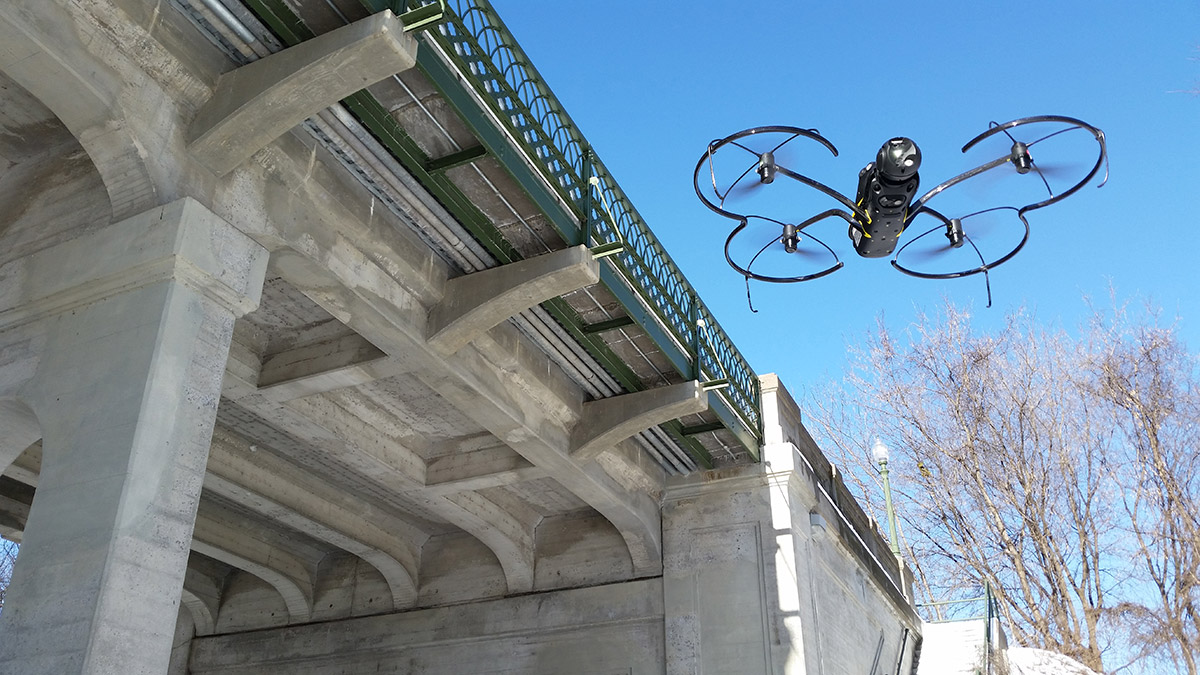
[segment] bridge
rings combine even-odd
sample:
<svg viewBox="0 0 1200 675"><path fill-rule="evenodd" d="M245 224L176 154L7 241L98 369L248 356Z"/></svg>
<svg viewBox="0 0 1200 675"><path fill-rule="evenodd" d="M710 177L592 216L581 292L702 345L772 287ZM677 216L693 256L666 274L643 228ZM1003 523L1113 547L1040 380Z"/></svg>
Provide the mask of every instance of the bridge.
<svg viewBox="0 0 1200 675"><path fill-rule="evenodd" d="M22 545L0 620L0 671L25 673L518 672L909 672L920 637L908 573L803 429L798 409L777 378L754 373L485 0L419 4L378 0L12 0L0 6L0 496L0 532Z"/></svg>

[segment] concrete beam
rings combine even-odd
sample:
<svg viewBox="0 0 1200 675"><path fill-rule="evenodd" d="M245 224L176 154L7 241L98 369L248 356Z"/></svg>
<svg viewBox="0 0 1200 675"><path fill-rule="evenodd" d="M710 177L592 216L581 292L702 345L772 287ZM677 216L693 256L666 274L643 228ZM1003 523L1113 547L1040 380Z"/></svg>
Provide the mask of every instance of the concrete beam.
<svg viewBox="0 0 1200 675"><path fill-rule="evenodd" d="M505 486L524 481L547 477L548 473L505 446L457 453L436 458L428 464L426 489L433 494L453 494L459 492Z"/></svg>
<svg viewBox="0 0 1200 675"><path fill-rule="evenodd" d="M451 606L214 636L193 641L189 672L197 674L253 673L261 675L304 673L424 671L444 673L511 672L542 673L663 673L663 593L661 579L651 578L621 583L543 593Z"/></svg>
<svg viewBox="0 0 1200 675"><path fill-rule="evenodd" d="M387 476L394 489L400 486L421 486L425 479L425 461L404 442L358 420L350 419L344 410L315 395L278 402L257 387L257 373L262 369L256 353L237 342L236 334L223 384L223 395L261 418L268 424L323 448L330 459L365 476Z"/></svg>
<svg viewBox="0 0 1200 675"><path fill-rule="evenodd" d="M596 463L581 464L565 453L570 438L565 425L554 423L542 412L527 412L524 408L537 407L537 401L516 401L529 395L527 391L513 392L508 386L499 386L513 377L511 373L504 379L494 379L495 359L472 353L476 357L453 369L454 379L436 376L423 376L423 381L461 410L468 412L485 428L504 440L508 445L603 515L618 529L629 548L635 574L653 574L661 571L661 528L657 503L646 494L628 490L619 484ZM502 353L497 351L492 357L501 357Z"/></svg>
<svg viewBox="0 0 1200 675"><path fill-rule="evenodd" d="M453 354L480 335L503 321L544 301L598 283L599 265L586 246L581 245L458 277L448 281L442 301L430 311L427 327L429 344L434 351L444 356Z"/></svg>
<svg viewBox="0 0 1200 675"><path fill-rule="evenodd" d="M352 284L368 298L357 297L324 266L293 252L274 257L274 270L324 308L411 370L433 367L443 359L429 351L423 338L424 312L411 311L421 306L413 303L391 275L381 272L371 258L359 257L363 253L343 241L327 253L329 268L368 274L371 280ZM524 522L502 508L487 505L487 499L469 497L449 497L425 492L425 464L420 462L420 481L414 481L413 473L402 473L385 461L379 461L373 470L361 470L362 474L383 482L407 499L414 500L484 543L498 557L511 593L532 591L533 577L532 524ZM342 445L348 442L367 456L378 456L381 451L395 449L399 444L345 410L330 405L319 396L291 401L277 408L295 416L288 429L316 425ZM259 397L247 396L238 403L269 419L272 413ZM421 334L420 339L405 330ZM371 246L381 246L378 238ZM415 326L405 316L417 321Z"/></svg>
<svg viewBox="0 0 1200 675"><path fill-rule="evenodd" d="M275 402L282 402L369 383L376 380L402 374L407 369L397 361L390 359L380 350L359 335L355 334L327 342L303 346L271 355L263 361L258 377L258 393Z"/></svg>
<svg viewBox="0 0 1200 675"><path fill-rule="evenodd" d="M571 456L577 460L588 461L623 440L652 427L686 415L702 413L708 408L707 394L697 380L679 384L591 401L584 404L582 417L573 430L571 437Z"/></svg>
<svg viewBox="0 0 1200 675"><path fill-rule="evenodd" d="M286 525L362 558L377 568L391 589L394 606L398 609L412 606L416 602L420 548L426 536L395 518L387 518L371 505L314 479L296 467L266 451L256 452L243 440L218 428L214 435L204 487L208 490Z"/></svg>
<svg viewBox="0 0 1200 675"><path fill-rule="evenodd" d="M210 100L201 108L191 126L189 150L196 159L219 176L223 176L259 150L310 116L355 92L396 73L407 70L415 64L417 45L415 38L404 33L402 23L389 11L383 11L223 74Z"/></svg>
<svg viewBox="0 0 1200 675"><path fill-rule="evenodd" d="M269 584L279 593L288 609L291 623L305 622L311 619L314 588L312 574L303 560L284 549L254 536L249 529L231 525L226 519L206 512L212 509L202 506L196 519L191 546L192 550L258 577Z"/></svg>
<svg viewBox="0 0 1200 675"><path fill-rule="evenodd" d="M214 633L219 609L220 590L211 578L198 572L189 566L185 576L181 597L181 601L191 615L197 636L210 635Z"/></svg>
<svg viewBox="0 0 1200 675"><path fill-rule="evenodd" d="M346 230L352 223L341 221L342 235L329 247L274 256L273 269L320 306L394 358L404 358L428 386L610 520L627 541L636 574L654 574L661 570L661 531L658 504L645 492L628 490L595 462L583 464L568 457L569 427L579 420L582 392L545 355L518 336L515 330L490 330L454 354L453 360L433 350L426 338L426 314L418 312L421 302L387 270L381 269L377 259L401 260L412 251L378 252L378 241L356 241L363 233ZM486 538L495 532L467 530L498 551L497 547ZM427 252L429 268L434 266L433 255ZM498 552L502 566L507 558Z"/></svg>

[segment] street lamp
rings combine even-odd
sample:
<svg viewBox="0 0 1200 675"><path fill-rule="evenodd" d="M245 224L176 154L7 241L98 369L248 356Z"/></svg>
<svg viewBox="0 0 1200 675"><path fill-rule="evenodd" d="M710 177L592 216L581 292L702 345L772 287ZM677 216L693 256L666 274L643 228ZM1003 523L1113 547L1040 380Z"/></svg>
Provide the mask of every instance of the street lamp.
<svg viewBox="0 0 1200 675"><path fill-rule="evenodd" d="M888 468L889 449L877 436L872 446L872 454L880 469L883 484L885 500L885 507L888 520L889 536L892 551L895 556L900 557L900 550L897 535L896 518L892 502Z"/></svg>

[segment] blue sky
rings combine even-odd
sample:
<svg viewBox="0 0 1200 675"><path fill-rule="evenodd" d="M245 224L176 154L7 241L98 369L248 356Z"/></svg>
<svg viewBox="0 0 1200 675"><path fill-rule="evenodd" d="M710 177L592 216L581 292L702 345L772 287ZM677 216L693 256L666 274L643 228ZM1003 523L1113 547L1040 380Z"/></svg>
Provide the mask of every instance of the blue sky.
<svg viewBox="0 0 1200 675"><path fill-rule="evenodd" d="M1200 346L1200 276L1197 272L1200 194L1200 99L1186 91L1200 86L1200 4L1175 0L1154 3L1062 2L963 3L801 2L576 3L494 0L497 11L643 216L758 373L777 372L793 390L842 373L846 342L864 338L881 312L890 326L904 328L920 308L935 309L944 297L973 306L981 327L998 324L1008 309L1025 304L1042 319L1073 327L1086 313L1084 295L1106 303L1110 283L1121 298L1148 297L1177 321L1193 350ZM1032 236L1023 253L991 273L994 307L987 310L982 276L956 281L924 281L902 276L885 261L857 258L843 234L825 236L847 266L828 278L801 284L752 286L757 315L747 308L743 279L725 264L721 247L733 223L707 210L695 197L691 173L709 141L748 127L775 124L819 129L841 151L838 160L813 162L813 176L852 197L858 172L892 136L910 136L923 148L922 187L929 188L963 167L958 148L994 121L1044 114L1075 116L1102 128L1108 137L1111 174L1107 184L1030 215ZM814 211L798 207L796 222Z"/></svg>

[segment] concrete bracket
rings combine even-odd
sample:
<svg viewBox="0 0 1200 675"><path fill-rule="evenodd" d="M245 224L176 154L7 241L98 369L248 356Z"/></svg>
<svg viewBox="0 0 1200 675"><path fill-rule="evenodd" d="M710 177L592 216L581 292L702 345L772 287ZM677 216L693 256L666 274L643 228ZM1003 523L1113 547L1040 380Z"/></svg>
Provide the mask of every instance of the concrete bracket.
<svg viewBox="0 0 1200 675"><path fill-rule="evenodd" d="M591 460L620 441L651 427L686 415L701 413L708 409L707 395L701 383L695 380L674 385L592 401L584 404L582 418L572 431L571 442L571 456L581 461Z"/></svg>
<svg viewBox="0 0 1200 675"><path fill-rule="evenodd" d="M503 321L544 301L597 283L599 279L599 265L587 247L582 245L459 277L448 281L443 300L430 311L426 334L430 347L443 356L452 355L473 340Z"/></svg>
<svg viewBox="0 0 1200 675"><path fill-rule="evenodd" d="M223 176L252 155L307 118L353 93L392 75L410 69L416 62L417 43L391 11L385 10L256 61L222 75L211 98L200 110L191 126L189 150L196 159L219 176Z"/></svg>

